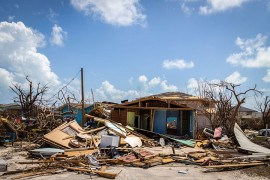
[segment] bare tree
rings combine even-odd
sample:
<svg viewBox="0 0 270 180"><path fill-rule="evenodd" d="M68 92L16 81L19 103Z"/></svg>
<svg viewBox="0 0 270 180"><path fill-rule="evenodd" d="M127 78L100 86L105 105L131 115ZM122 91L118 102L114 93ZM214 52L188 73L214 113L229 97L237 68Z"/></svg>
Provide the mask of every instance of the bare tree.
<svg viewBox="0 0 270 180"><path fill-rule="evenodd" d="M24 90L20 84L12 84L12 86L10 86L11 90L17 95L14 99L14 102L18 102L21 105L23 113L26 118L34 116L33 115L34 110L36 106L36 105L42 103L43 99L43 96L48 89L47 85L42 86L39 82L36 86L35 88L33 84L33 83L29 78L27 75L26 78L27 82L28 80L29 88Z"/></svg>
<svg viewBox="0 0 270 180"><path fill-rule="evenodd" d="M224 81L217 83L212 83L205 81L198 84L198 90L201 97L210 102L214 102L216 109L214 113L205 111L205 115L209 118L213 129L218 126L223 126L224 130L228 135L233 134L233 127L235 122L239 123L238 114L240 106L245 103L247 96L251 93L255 93L255 95L260 92L256 89L256 85L252 88L250 88L244 91L240 89L241 84L237 84L229 83Z"/></svg>
<svg viewBox="0 0 270 180"><path fill-rule="evenodd" d="M258 109L262 114L262 121L264 125L265 128L266 124L268 124L270 120L270 100L269 96L264 96L262 101L260 102L256 100L256 102Z"/></svg>

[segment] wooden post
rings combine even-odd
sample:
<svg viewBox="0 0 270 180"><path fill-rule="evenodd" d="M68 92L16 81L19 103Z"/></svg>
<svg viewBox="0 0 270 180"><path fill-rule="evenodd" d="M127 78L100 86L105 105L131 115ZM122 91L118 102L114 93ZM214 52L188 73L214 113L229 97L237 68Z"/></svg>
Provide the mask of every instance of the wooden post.
<svg viewBox="0 0 270 180"><path fill-rule="evenodd" d="M150 116L150 131L153 131L154 121L153 113L153 109L151 109Z"/></svg>
<svg viewBox="0 0 270 180"><path fill-rule="evenodd" d="M173 145L171 146L172 148L173 153L175 156L175 149Z"/></svg>
<svg viewBox="0 0 270 180"><path fill-rule="evenodd" d="M85 116L84 101L84 85L83 72L83 68L81 68L81 87L82 101L81 99L82 105L82 122L81 126L83 127L85 122L85 117L83 116Z"/></svg>

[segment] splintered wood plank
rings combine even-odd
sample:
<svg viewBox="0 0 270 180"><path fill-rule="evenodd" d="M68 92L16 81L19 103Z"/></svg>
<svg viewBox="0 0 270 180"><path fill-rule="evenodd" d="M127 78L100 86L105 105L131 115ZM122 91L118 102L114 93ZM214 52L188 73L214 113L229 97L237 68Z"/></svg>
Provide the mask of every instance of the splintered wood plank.
<svg viewBox="0 0 270 180"><path fill-rule="evenodd" d="M251 163L247 164L229 164L221 165L207 166L202 166L205 168L230 168L243 167L256 166L261 165L265 165L265 163Z"/></svg>
<svg viewBox="0 0 270 180"><path fill-rule="evenodd" d="M168 163L175 162L175 160L171 158L163 158L162 160L162 164L167 164Z"/></svg>
<svg viewBox="0 0 270 180"><path fill-rule="evenodd" d="M81 155L92 154L96 152L98 150L92 149L88 149L90 150L84 150L72 151L68 151L64 152L64 155L70 156L74 156L77 157Z"/></svg>

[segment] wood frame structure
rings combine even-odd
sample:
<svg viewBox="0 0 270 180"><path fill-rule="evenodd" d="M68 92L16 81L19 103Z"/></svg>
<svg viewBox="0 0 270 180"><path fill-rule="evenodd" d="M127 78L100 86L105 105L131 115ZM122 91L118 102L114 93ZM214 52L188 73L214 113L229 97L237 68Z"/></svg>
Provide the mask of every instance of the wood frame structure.
<svg viewBox="0 0 270 180"><path fill-rule="evenodd" d="M122 124L155 132L163 134L169 134L179 136L185 136L194 137L195 130L195 124L193 114L194 109L189 107L185 104L178 104L172 101L153 96L142 98L129 102L124 102L124 103L112 106L111 119Z"/></svg>

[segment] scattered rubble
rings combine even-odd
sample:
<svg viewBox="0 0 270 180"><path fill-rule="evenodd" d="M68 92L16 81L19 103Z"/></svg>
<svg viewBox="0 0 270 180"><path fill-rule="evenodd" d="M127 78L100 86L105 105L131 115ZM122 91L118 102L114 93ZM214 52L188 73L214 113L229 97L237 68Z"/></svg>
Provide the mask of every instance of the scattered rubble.
<svg viewBox="0 0 270 180"><path fill-rule="evenodd" d="M107 169L111 166L120 165L129 167L148 168L155 166L173 163L180 163L194 165L203 167L205 173L239 169L248 167L269 165L270 161L270 149L262 147L251 142L236 123L234 127L234 133L240 146L239 148L233 140L222 133L222 129L218 128L213 131L205 128L204 133L209 137L202 140L182 139L172 136L150 132L147 132L148 136L144 134L144 130L133 129L128 126L124 126L111 120L100 118L90 115L85 116L97 122L97 127L93 128L89 127L83 128L75 121L66 122L52 129L36 142L38 143L18 141L16 142L5 141L5 146L15 148L22 151L27 150L28 154L26 159L17 161L14 163L27 166L20 169L9 169L8 164L4 159L8 159L8 155L1 154L0 164L1 178L12 177L12 179L19 179L28 177L62 173L66 171L73 171L87 174L100 176L104 178L115 179L121 171L113 171ZM188 176L189 170L179 170L178 173ZM16 129L11 127L10 129L17 133ZM1 118L1 122L6 122L6 119ZM243 149L246 154L243 154Z"/></svg>

